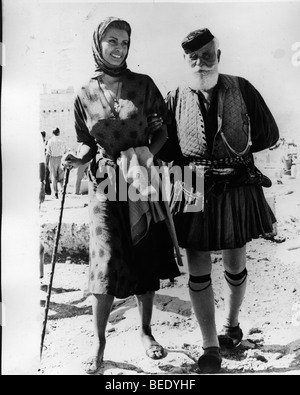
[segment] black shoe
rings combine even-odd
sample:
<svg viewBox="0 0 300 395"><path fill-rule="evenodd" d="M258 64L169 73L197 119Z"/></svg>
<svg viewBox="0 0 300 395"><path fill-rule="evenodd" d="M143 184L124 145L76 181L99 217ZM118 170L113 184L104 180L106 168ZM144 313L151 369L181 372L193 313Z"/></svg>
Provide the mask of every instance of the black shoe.
<svg viewBox="0 0 300 395"><path fill-rule="evenodd" d="M203 348L204 352L202 356L198 359L198 366L202 374L203 373L217 373L219 372L221 368L222 358L220 354L220 350L219 347L206 347L208 348Z"/></svg>
<svg viewBox="0 0 300 395"><path fill-rule="evenodd" d="M243 337L243 333L238 323L238 325L234 327L231 327L223 326L222 332L218 337L220 346L223 346L229 349L234 348L239 346Z"/></svg>
<svg viewBox="0 0 300 395"><path fill-rule="evenodd" d="M58 199L58 193L55 193L55 198Z"/></svg>

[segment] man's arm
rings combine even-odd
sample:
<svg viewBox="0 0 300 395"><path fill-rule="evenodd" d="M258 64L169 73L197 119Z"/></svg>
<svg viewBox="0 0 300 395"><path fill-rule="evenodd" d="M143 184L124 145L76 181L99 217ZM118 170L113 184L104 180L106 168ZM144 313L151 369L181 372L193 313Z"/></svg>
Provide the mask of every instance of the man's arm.
<svg viewBox="0 0 300 395"><path fill-rule="evenodd" d="M252 148L252 152L258 152L271 147L279 140L279 131L275 120L270 110L261 95L253 85L248 81L242 78L239 78L240 87L250 118L251 130Z"/></svg>

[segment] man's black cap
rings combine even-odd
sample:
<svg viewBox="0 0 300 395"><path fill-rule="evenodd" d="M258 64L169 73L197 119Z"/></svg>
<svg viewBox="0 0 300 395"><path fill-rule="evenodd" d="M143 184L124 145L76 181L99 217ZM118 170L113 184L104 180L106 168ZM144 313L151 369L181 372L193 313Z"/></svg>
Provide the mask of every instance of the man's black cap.
<svg viewBox="0 0 300 395"><path fill-rule="evenodd" d="M182 44L181 42L182 47L186 53L190 53L195 51L201 48L212 40L214 39L214 37L210 31L206 28L202 29L199 29L194 31L190 33L183 39Z"/></svg>

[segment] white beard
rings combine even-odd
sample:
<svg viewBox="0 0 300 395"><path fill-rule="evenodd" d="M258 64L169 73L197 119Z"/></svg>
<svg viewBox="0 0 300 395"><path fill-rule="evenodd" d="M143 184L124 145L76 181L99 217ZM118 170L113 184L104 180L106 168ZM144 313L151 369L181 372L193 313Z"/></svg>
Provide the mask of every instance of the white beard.
<svg viewBox="0 0 300 395"><path fill-rule="evenodd" d="M187 81L190 88L195 89L193 90L207 91L211 89L217 85L219 73L218 70L218 63L210 68L201 68L201 71L190 73L189 71L188 81Z"/></svg>

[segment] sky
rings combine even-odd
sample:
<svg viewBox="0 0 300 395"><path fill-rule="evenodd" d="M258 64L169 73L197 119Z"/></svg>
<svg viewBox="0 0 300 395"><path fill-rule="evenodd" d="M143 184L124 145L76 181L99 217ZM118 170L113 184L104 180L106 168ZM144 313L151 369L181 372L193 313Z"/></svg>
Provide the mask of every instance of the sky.
<svg viewBox="0 0 300 395"><path fill-rule="evenodd" d="M94 29L105 16L117 16L126 20L131 24L132 30L131 48L128 58L128 66L134 71L150 74L164 95L184 78L184 64L180 42L190 31L207 26L219 40L222 53L220 71L229 74L240 75L250 80L261 93L278 119L278 123L284 133L290 130L295 131L300 118L297 110L300 106L300 97L298 89L300 82L300 2L250 2L216 3L156 2L114 3L110 2L74 3L40 2L37 19L40 82L45 82L51 88L65 87L71 85L75 87L84 82L92 74L94 66L91 49L91 38ZM298 55L298 63L292 58Z"/></svg>
<svg viewBox="0 0 300 395"><path fill-rule="evenodd" d="M26 306L35 304L39 298L38 284L34 281L38 276L38 247L37 243L39 231L37 168L39 157L39 95L42 84L46 83L49 89L75 87L88 79L93 71L91 44L92 33L99 22L107 16L117 16L128 21L132 28L131 46L127 64L132 71L149 74L164 95L184 78L184 63L180 44L183 38L192 30L207 26L220 41L221 57L220 72L246 77L260 91L275 117L282 133L290 133L298 137L300 120L300 1L284 2L273 1L263 2L200 2L147 2L94 2L31 0L3 0L3 33L1 126L3 203L2 208L2 266L2 291L6 301L6 325L5 336L12 338L20 325L27 319ZM25 329L21 344L17 341L6 343L15 359L19 347L23 347L25 357L32 348L31 337L35 337L39 330L37 319L29 331ZM20 304L19 294L26 294L26 305Z"/></svg>
<svg viewBox="0 0 300 395"><path fill-rule="evenodd" d="M157 2L141 3L74 3L40 2L38 9L38 41L41 54L40 59L41 80L46 80L53 86L75 83L78 78L84 79L93 66L91 47L92 31L105 16L113 15L127 20L132 25L132 34L131 47L127 63L132 69L150 74L157 82L162 90L178 82L178 75L183 64L180 42L192 30L207 26L219 40L223 52L221 65L224 72L246 76L262 88L275 78L288 85L299 76L299 68L292 65L291 59L293 54L292 45L300 40L300 26L299 22L300 2L296 2L265 2L207 3L203 2L191 3L180 2L162 3Z"/></svg>

